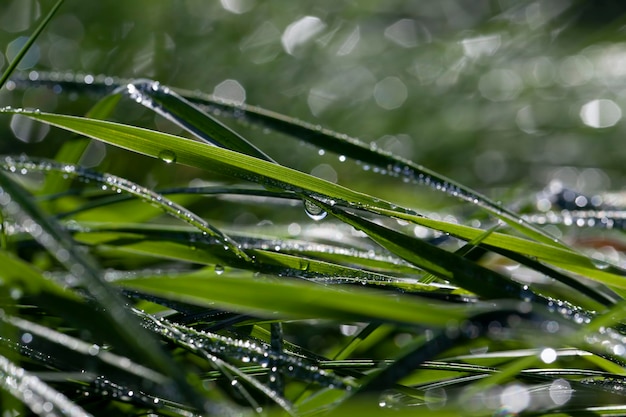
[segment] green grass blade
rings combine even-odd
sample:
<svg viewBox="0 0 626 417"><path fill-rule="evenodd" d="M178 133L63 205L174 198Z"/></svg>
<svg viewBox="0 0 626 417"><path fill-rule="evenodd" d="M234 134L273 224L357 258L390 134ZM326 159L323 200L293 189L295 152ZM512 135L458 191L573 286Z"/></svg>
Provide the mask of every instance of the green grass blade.
<svg viewBox="0 0 626 417"><path fill-rule="evenodd" d="M64 0L58 0L38 26L25 44L20 50L14 59L9 65L0 78L0 89L4 86L6 82L31 47L39 36L50 22L52 18L61 6Z"/></svg>
<svg viewBox="0 0 626 417"><path fill-rule="evenodd" d="M308 142L323 149L336 153L388 171L393 175L404 176L432 186L436 189L480 206L502 220L513 228L531 237L549 245L563 246L553 236L509 210L476 191L425 167L408 160L377 150L358 140L336 132L256 106L244 105L234 105L225 103L210 96L181 91L181 94L198 103L203 103L229 113L237 113L239 118L253 123L262 125L291 136L297 140Z"/></svg>
<svg viewBox="0 0 626 417"><path fill-rule="evenodd" d="M390 217L395 217L448 233L466 240L472 240L485 232L481 229L429 219L416 215L411 210L400 208L392 204L294 170L224 149L213 147L175 136L140 128L115 123L69 116L29 112L22 112L23 115L130 150L161 159L165 152L169 159L173 154L178 163L216 172L259 183L266 186L306 194L314 199L331 204L365 210ZM484 243L497 245L506 249L526 254L570 271L618 288L626 288L625 272L619 268L610 266L601 270L588 258L563 247L540 243L498 233L494 233L484 239ZM4 113L12 113L10 109Z"/></svg>
<svg viewBox="0 0 626 417"><path fill-rule="evenodd" d="M76 137L64 143L55 156L55 161L66 163L78 163L92 140L84 137ZM97 119L107 119L110 115L120 99L120 95L109 95L100 100L87 112L86 117ZM70 186L70 182L63 178L63 174L51 172L46 178L40 193L42 195L60 193L67 191Z"/></svg>
<svg viewBox="0 0 626 417"><path fill-rule="evenodd" d="M517 299L532 298L532 292L523 289L522 285L515 282L494 271L485 268L454 253L449 252L416 238L395 231L367 220L343 210L339 210L325 204L325 209L332 212L334 216L364 232L379 244L398 256L431 273L486 298L510 298Z"/></svg>
<svg viewBox="0 0 626 417"><path fill-rule="evenodd" d="M306 319L317 317L339 320L381 320L404 323L439 326L444 326L452 319L463 317L465 313L463 307L453 308L430 301L426 303L411 297L399 297L393 300L380 293L367 290L352 289L348 292L301 281L282 280L278 281L256 278L216 276L204 277L150 278L125 280L118 283L122 287L202 306L214 308L218 306L227 310L259 315L264 317L273 318L279 313L281 318Z"/></svg>
<svg viewBox="0 0 626 417"><path fill-rule="evenodd" d="M142 80L138 80L127 84L121 88L132 100L146 107L190 132L200 139L212 144L268 161L273 162L271 158L245 139L210 115L199 108L167 87L162 87L159 82Z"/></svg>
<svg viewBox="0 0 626 417"><path fill-rule="evenodd" d="M2 191L0 201L3 210L24 228L62 264L73 274L77 282L68 284L82 286L100 303L119 330L119 339L133 350L138 357L144 358L156 369L173 378L170 389L197 405L201 410L204 406L203 402L190 392L185 378L168 356L166 356L151 336L140 327L128 311L120 295L102 279L96 262L77 247L59 224L55 222L40 209L28 194L4 172L0 169L0 186Z"/></svg>

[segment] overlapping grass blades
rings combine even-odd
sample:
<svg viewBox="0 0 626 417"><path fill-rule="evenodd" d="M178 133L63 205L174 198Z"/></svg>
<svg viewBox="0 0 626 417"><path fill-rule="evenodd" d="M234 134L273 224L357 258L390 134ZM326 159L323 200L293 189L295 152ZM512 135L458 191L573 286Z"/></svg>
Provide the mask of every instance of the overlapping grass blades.
<svg viewBox="0 0 626 417"><path fill-rule="evenodd" d="M616 411L620 406L600 410L589 393L606 378L622 378L626 347L622 324L625 309L617 292L626 288L622 268L596 263L475 192L408 161L373 150L353 139L260 109L227 105L202 95L183 97L152 81L122 84L128 96L193 133L201 142L104 120L121 97L117 93L107 97L86 117L6 109L2 113L20 114L105 143L163 160L163 170L181 164L263 186L184 187L161 193L117 176L88 170L76 165L86 142L69 143L53 161L7 156L0 163L6 246L0 257L11 269L0 273L5 287L18 286L24 290L6 303L16 312L2 317L11 328L4 346L35 365L66 372L92 367L82 381L65 378L54 387L99 399L119 411L116 404L133 405L135 413L158 411L168 415L188 415L202 411L218 415L240 414L235 400L254 413L269 408L292 415L331 413L350 414L367 405L367 414L402 413L415 407L439 415L456 415L477 396L487 399L471 415L492 415L495 411L492 384L507 384L541 393L545 398L526 410L530 413L578 413ZM217 106L305 141L434 186L486 209L536 241L496 231L430 219L414 211L280 165L247 140L189 102ZM235 194L305 201L327 213L331 228L348 225L363 232L356 239L320 243L303 232L298 240L283 235L267 236L249 227L226 227L165 196L175 192L182 195ZM485 252L497 253L559 281L560 289L515 281L505 272L480 263ZM307 326L322 333L345 323L357 330L327 351L313 352L290 326ZM467 241L478 256L452 252L435 240L423 240L393 227L398 219ZM49 250L57 264L44 266L45 274L16 255L32 249L35 242ZM19 185L16 177L36 171L53 178L32 194ZM151 207L131 222L115 216L116 204L137 198L137 210ZM556 371L543 367L568 355L570 345L583 349ZM75 370L54 346L64 345L81 358ZM153 222L153 207L179 221L180 226ZM67 211L56 211L67 190L80 202ZM92 209L110 210L109 222L100 221L90 213ZM572 401L544 400L555 390L568 394ZM88 412L99 410L82 397L75 400ZM616 384L604 390L614 398L621 388ZM71 329L53 329L55 317ZM107 332L94 329L101 322L113 327ZM80 330L91 332L85 338L95 343L80 341ZM353 356L370 354L372 359L358 362ZM84 322L88 312L94 312L94 323ZM385 352L384 360L376 357L377 347ZM284 341L282 326L293 339ZM530 337L544 331L544 338Z"/></svg>
<svg viewBox="0 0 626 417"><path fill-rule="evenodd" d="M413 210L400 207L390 203L288 168L224 149L210 147L184 138L117 123L62 115L55 115L35 112L21 111L20 114L117 146L160 159L164 152L175 154L176 162L213 172L230 175L248 181L256 182L265 186L303 194L310 198L335 207L357 209L405 220L441 231L466 240L472 240L484 231L471 227L434 220L417 215ZM557 266L619 288L626 287L626 283L623 279L624 271L611 265L599 268L588 258L569 249L521 239L513 236L495 233L485 239L484 243L532 256ZM10 109L4 112L14 113Z"/></svg>

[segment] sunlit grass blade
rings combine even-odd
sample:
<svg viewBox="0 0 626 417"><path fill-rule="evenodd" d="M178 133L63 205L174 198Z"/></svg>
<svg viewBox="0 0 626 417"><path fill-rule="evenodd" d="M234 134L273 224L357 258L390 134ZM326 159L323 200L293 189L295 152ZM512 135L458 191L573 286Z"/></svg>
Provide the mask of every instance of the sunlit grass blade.
<svg viewBox="0 0 626 417"><path fill-rule="evenodd" d="M516 298L529 300L533 298L533 293L516 282L506 278L498 273L483 267L460 256L446 251L419 239L408 236L372 222L343 210L339 211L332 207L325 205L326 210L331 211L333 215L367 234L376 242L398 256L429 272L486 298Z"/></svg>
<svg viewBox="0 0 626 417"><path fill-rule="evenodd" d="M0 250L0 265L4 265L0 270L0 277L3 286L16 288L20 288L21 292L27 295L39 294L41 292L52 293L64 298L72 298L78 300L79 298L76 294L64 288L64 283L47 279L37 270L30 264L16 257L10 252L4 250Z"/></svg>
<svg viewBox="0 0 626 417"><path fill-rule="evenodd" d="M64 143L56 154L54 159L58 162L74 164L79 162L91 142L90 139L83 137L76 137ZM118 95L109 95L100 100L87 112L86 117L97 119L106 119L112 112L120 98ZM70 188L71 183L65 179L61 173L50 173L46 178L40 193L43 195L49 194L62 193Z"/></svg>
<svg viewBox="0 0 626 417"><path fill-rule="evenodd" d="M558 245L554 237L523 219L517 214L509 210L476 191L423 166L406 159L381 151L347 135L338 133L331 130L268 110L257 106L244 105L235 105L215 99L211 96L188 92L180 92L185 96L198 103L214 107L249 122L261 125L286 134L297 140L308 142L323 149L342 155L379 168L386 171L395 176L406 177L418 182L429 185L436 189L484 208L514 228L538 240L550 245Z"/></svg>
<svg viewBox="0 0 626 417"><path fill-rule="evenodd" d="M245 313L256 314L270 318L275 317L278 312L282 318L305 319L320 317L338 320L364 320L371 319L413 324L443 326L452 319L463 317L465 313L463 307L453 308L438 304L433 301L423 302L411 297L402 297L391 299L382 293L353 289L349 292L300 281L281 281L240 277L234 278L219 275L208 277L141 278L121 281L119 285L126 288L162 296L192 304L210 307L219 306L224 309Z"/></svg>
<svg viewBox="0 0 626 417"><path fill-rule="evenodd" d="M169 96L163 95L165 100L171 100L172 104L179 104L180 100L193 102L215 108L227 114L236 114L238 118L273 129L291 136L298 140L308 142L325 149L377 167L396 176L402 176L431 186L438 190L482 207L514 228L532 237L549 245L563 246L557 239L535 225L478 192L422 166L405 159L377 150L354 138L259 107L242 104L230 104L209 95L180 90L176 93L171 92ZM132 85L133 80L117 80L116 82L105 85L92 84L79 86L79 88L110 91L114 87ZM42 73L38 83L46 83L49 74ZM178 114L177 106L173 105L169 111L174 115ZM65 81L69 86L76 88L79 82ZM186 123L182 117L178 123ZM179 95L181 100L173 99ZM207 123L200 118L201 124Z"/></svg>
<svg viewBox="0 0 626 417"><path fill-rule="evenodd" d="M400 208L392 204L291 169L227 150L209 146L171 135L130 126L109 122L53 114L22 112L29 117L130 150L159 158L166 152L168 159L172 153L178 163L229 175L249 181L253 181L269 187L304 193L317 200L370 211L387 216L399 218L442 231L467 240L474 239L485 231L466 226L438 221L415 215L411 210ZM565 248L548 245L498 233L494 233L485 239L484 243L493 244L538 258L575 273L580 273L611 286L626 288L626 281L621 277L626 274L621 269L611 266L601 269L596 267L590 259Z"/></svg>

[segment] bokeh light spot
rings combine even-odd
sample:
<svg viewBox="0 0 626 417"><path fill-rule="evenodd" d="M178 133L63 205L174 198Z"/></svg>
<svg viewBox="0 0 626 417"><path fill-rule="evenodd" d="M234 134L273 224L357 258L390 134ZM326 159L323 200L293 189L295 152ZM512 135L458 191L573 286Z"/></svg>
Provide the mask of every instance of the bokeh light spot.
<svg viewBox="0 0 626 417"><path fill-rule="evenodd" d="M590 81L593 76L594 70L593 64L585 57L581 55L566 57L561 63L559 67L559 77L562 85L567 87L583 85Z"/></svg>
<svg viewBox="0 0 626 417"><path fill-rule="evenodd" d="M255 5L255 0L219 0L223 8L228 11L235 14L242 14L251 10Z"/></svg>
<svg viewBox="0 0 626 417"><path fill-rule="evenodd" d="M527 388L520 384L515 383L507 386L503 389L501 394L500 399L502 406L513 412L517 413L522 411L527 408L530 403L530 394Z"/></svg>
<svg viewBox="0 0 626 417"><path fill-rule="evenodd" d="M238 104L243 104L246 99L246 92L242 85L236 80L229 79L220 83L214 88L213 95L221 99Z"/></svg>
<svg viewBox="0 0 626 417"><path fill-rule="evenodd" d="M384 109L389 110L395 109L402 106L408 97L408 91L406 86L398 77L387 77L376 84L374 88L374 97L377 104Z"/></svg>
<svg viewBox="0 0 626 417"><path fill-rule="evenodd" d="M468 38L461 41L461 44L463 48L464 55L473 59L485 56L490 56L495 54L501 45L501 36L496 34L497 35L491 35Z"/></svg>
<svg viewBox="0 0 626 417"><path fill-rule="evenodd" d="M14 33L23 31L29 28L33 22L39 19L41 12L39 2L34 0L14 0L3 4L1 16L0 17L0 28L4 31Z"/></svg>
<svg viewBox="0 0 626 417"><path fill-rule="evenodd" d="M402 47L409 48L413 47L417 45L417 38L415 24L414 20L410 19L401 19L386 28L384 32L385 37Z"/></svg>
<svg viewBox="0 0 626 417"><path fill-rule="evenodd" d="M585 103L580 110L580 117L585 125L595 128L605 128L613 126L618 123L622 116L622 112L621 109L614 101L606 99L598 99Z"/></svg>
<svg viewBox="0 0 626 417"><path fill-rule="evenodd" d="M248 37L243 40L240 44L240 50L246 54L252 63L261 64L273 61L281 50L279 42L281 34L277 27L269 21L265 21Z"/></svg>
<svg viewBox="0 0 626 417"><path fill-rule="evenodd" d="M281 38L281 42L285 51L291 55L296 55L298 49L307 43L322 32L325 28L326 24L316 17L312 16L306 16L290 24L285 30Z"/></svg>
<svg viewBox="0 0 626 417"><path fill-rule="evenodd" d="M550 397L556 405L562 405L566 403L571 399L573 391L569 382L565 379L559 378L550 384L549 393Z"/></svg>
<svg viewBox="0 0 626 417"><path fill-rule="evenodd" d="M554 349L550 348L546 348L541 351L540 356L541 360L546 364L550 364L556 361L557 357L557 353Z"/></svg>
<svg viewBox="0 0 626 417"><path fill-rule="evenodd" d="M37 122L23 115L16 114L11 117L10 127L16 138L26 143L34 143L42 141L50 130L49 125Z"/></svg>
<svg viewBox="0 0 626 417"><path fill-rule="evenodd" d="M331 165L324 163L318 165L312 169L311 174L312 175L330 182L336 183L338 179L338 175L335 169Z"/></svg>

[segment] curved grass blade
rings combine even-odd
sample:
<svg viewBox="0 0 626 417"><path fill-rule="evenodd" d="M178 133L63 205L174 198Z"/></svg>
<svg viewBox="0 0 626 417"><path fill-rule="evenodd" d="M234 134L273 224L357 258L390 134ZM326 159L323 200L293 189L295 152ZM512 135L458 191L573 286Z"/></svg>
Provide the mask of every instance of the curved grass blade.
<svg viewBox="0 0 626 417"><path fill-rule="evenodd" d="M4 86L6 82L31 47L39 36L50 22L55 14L61 6L64 0L58 0L38 26L21 49L13 60L9 65L0 78L0 89Z"/></svg>
<svg viewBox="0 0 626 417"><path fill-rule="evenodd" d="M293 137L298 140L306 141L320 147L377 167L394 175L406 177L431 186L436 189L484 208L514 228L542 242L550 245L563 246L553 236L521 217L473 190L422 166L388 153L384 153L353 138L295 119L257 107L242 105L230 105L209 97L210 104L231 113L237 112L239 118L246 119L254 123L259 123ZM145 81L129 84L127 88L132 98L149 107L200 137L226 137L219 142L226 148L257 157L255 152L261 152L252 146L240 146L249 143L244 139L206 113L197 108L169 88L161 87L159 83ZM272 161L262 153L263 159ZM198 101L199 95L193 96ZM232 141L233 136L238 139Z"/></svg>
<svg viewBox="0 0 626 417"><path fill-rule="evenodd" d="M77 177L98 182L115 191L119 190L144 200L160 208L165 212L197 228L204 234L212 236L220 240L226 246L225 250L230 250L243 260L250 262L251 258L229 237L192 212L146 187L141 186L124 178L109 174L102 174L71 164L61 164L53 161L37 160L25 158L14 159L10 157L5 157L0 166L11 172L20 172L23 167L28 171L38 171L42 172L53 171L61 172L70 177Z"/></svg>
<svg viewBox="0 0 626 417"><path fill-rule="evenodd" d="M218 109L225 114L231 114L237 118L265 126L293 137L298 140L305 141L322 148L376 167L395 176L401 176L430 186L435 189L482 207L515 229L539 241L551 246L567 247L552 236L530 222L478 192L411 161L383 152L347 135L339 133L271 111L255 106L226 103L207 94L176 89L177 93L184 100ZM64 82L69 87L101 91L107 92L133 81L101 77L100 82L83 85L80 80ZM40 73L36 83L42 84L63 82L64 80L75 78L64 74ZM27 77L16 81L32 84Z"/></svg>
<svg viewBox="0 0 626 417"><path fill-rule="evenodd" d="M305 194L310 198L330 205L355 208L405 220L448 233L466 240L472 240L485 231L479 229L425 218L417 215L411 210L398 207L392 204L291 169L227 150L206 145L175 136L130 126L108 122L69 116L28 112L21 112L26 116L130 150L158 158L164 150L175 155L179 163L229 175L249 181L257 182L269 187ZM557 266L619 288L626 288L625 272L619 268L610 266L604 269L597 268L590 259L565 248L548 245L498 233L494 233L485 239L484 243L497 245L507 249L533 256ZM13 110L4 110L5 113L13 113Z"/></svg>
<svg viewBox="0 0 626 417"><path fill-rule="evenodd" d="M200 139L208 143L255 157L270 162L274 162L271 158L235 132L193 104L167 87L162 86L159 82L147 80L134 80L119 88L115 93L122 92L127 95L134 101L148 108L193 134Z"/></svg>
<svg viewBox="0 0 626 417"><path fill-rule="evenodd" d="M208 95L181 91L182 95L188 97L196 103L206 104L251 123L255 123L286 134L298 140L308 142L323 149L348 157L379 168L391 175L409 178L418 182L428 185L437 190L480 206L515 229L539 241L549 245L564 246L551 235L518 215L474 190L423 166L406 159L379 150L347 135L338 133L328 129L255 106L245 105L233 105Z"/></svg>
<svg viewBox="0 0 626 417"><path fill-rule="evenodd" d="M0 170L0 205L4 211L26 230L63 265L71 272L76 282L67 283L73 286L78 284L84 287L92 297L96 299L119 329L119 338L139 356L144 358L155 368L173 379L162 385L165 389L188 400L200 409L204 409L205 403L193 395L182 373L160 349L151 336L140 327L129 313L119 294L102 279L96 262L89 256L79 251L71 239L60 226L43 213L26 192L7 175L4 171Z"/></svg>

